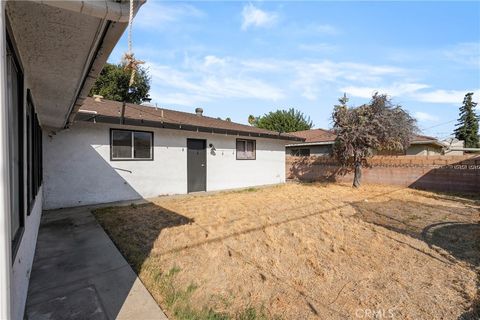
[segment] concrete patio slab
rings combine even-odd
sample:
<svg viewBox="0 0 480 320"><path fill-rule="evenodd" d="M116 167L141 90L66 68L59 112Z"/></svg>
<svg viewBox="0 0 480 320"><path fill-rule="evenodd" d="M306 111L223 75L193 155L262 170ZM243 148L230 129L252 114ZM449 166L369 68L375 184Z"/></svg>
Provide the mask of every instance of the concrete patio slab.
<svg viewBox="0 0 480 320"><path fill-rule="evenodd" d="M27 319L157 319L168 319L164 314L110 239L95 219L91 213L92 207L79 207L50 211L45 211L41 223L33 267L31 274L25 315Z"/></svg>

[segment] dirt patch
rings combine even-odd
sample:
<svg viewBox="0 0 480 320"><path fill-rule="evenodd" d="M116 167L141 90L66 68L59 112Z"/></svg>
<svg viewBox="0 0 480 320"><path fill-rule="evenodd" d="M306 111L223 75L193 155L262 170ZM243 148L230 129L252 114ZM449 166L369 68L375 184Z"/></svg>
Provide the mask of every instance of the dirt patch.
<svg viewBox="0 0 480 320"><path fill-rule="evenodd" d="M357 191L346 185L289 184L265 189L221 193L212 195L154 199L148 205L101 209L94 214L133 266L151 293L169 315L179 319L184 318L175 306L187 303L190 309L213 311L223 317L242 318L245 313L261 310L262 316L290 319L320 318L324 319L369 318L426 319L456 319L477 316L474 309L478 285L480 229L479 225L480 199L456 197L395 187L368 185ZM168 303L172 291L182 296L182 302ZM165 291L165 276L168 280L169 291Z"/></svg>

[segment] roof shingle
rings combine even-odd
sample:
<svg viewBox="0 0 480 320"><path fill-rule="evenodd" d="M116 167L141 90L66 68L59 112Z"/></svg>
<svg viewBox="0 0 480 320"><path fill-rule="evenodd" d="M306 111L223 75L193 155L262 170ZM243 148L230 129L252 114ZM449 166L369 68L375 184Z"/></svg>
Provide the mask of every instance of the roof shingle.
<svg viewBox="0 0 480 320"><path fill-rule="evenodd" d="M295 132L291 133L306 140L302 143L324 143L329 142L333 143L336 137L335 133L331 130L319 129L311 129L307 130ZM437 139L435 138L423 135L414 135L414 136L411 142L414 143L439 143Z"/></svg>
<svg viewBox="0 0 480 320"><path fill-rule="evenodd" d="M196 114L134 104L126 103L124 113L124 124L143 124L147 126L175 128L185 130L191 129L206 132L214 131L216 132L224 130L224 132L233 133L245 136L257 136L289 140L303 141L303 138L297 136L292 134L280 133L251 126L232 122ZM108 100L102 99L100 102L90 97L85 99L84 103L78 112L76 120L83 121L92 121L94 117L98 122L102 122L119 123L122 112L122 102Z"/></svg>

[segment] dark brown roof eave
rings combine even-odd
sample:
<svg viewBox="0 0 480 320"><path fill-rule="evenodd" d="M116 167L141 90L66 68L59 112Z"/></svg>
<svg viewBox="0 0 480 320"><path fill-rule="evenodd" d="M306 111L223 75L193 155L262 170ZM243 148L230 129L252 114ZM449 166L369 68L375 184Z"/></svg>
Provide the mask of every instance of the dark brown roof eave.
<svg viewBox="0 0 480 320"><path fill-rule="evenodd" d="M239 130L226 129L200 126L163 121L155 121L139 119L125 118L123 119L123 123L120 123L120 117L115 117L89 113L78 112L75 121L107 123L109 124L124 125L139 126L155 128L161 128L197 132L212 133L232 135L247 137L258 137L284 140L299 141L304 141L305 139L299 137L282 135L280 134L272 134L256 132L251 132Z"/></svg>

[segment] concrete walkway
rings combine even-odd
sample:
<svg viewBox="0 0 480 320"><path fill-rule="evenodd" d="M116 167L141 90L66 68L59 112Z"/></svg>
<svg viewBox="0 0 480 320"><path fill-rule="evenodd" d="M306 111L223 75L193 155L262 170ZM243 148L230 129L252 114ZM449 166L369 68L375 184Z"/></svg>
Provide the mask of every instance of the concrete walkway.
<svg viewBox="0 0 480 320"><path fill-rule="evenodd" d="M90 212L91 207L78 207L44 212L39 232L35 256L30 281L25 315L27 319L143 319L167 319L164 314L118 250Z"/></svg>

